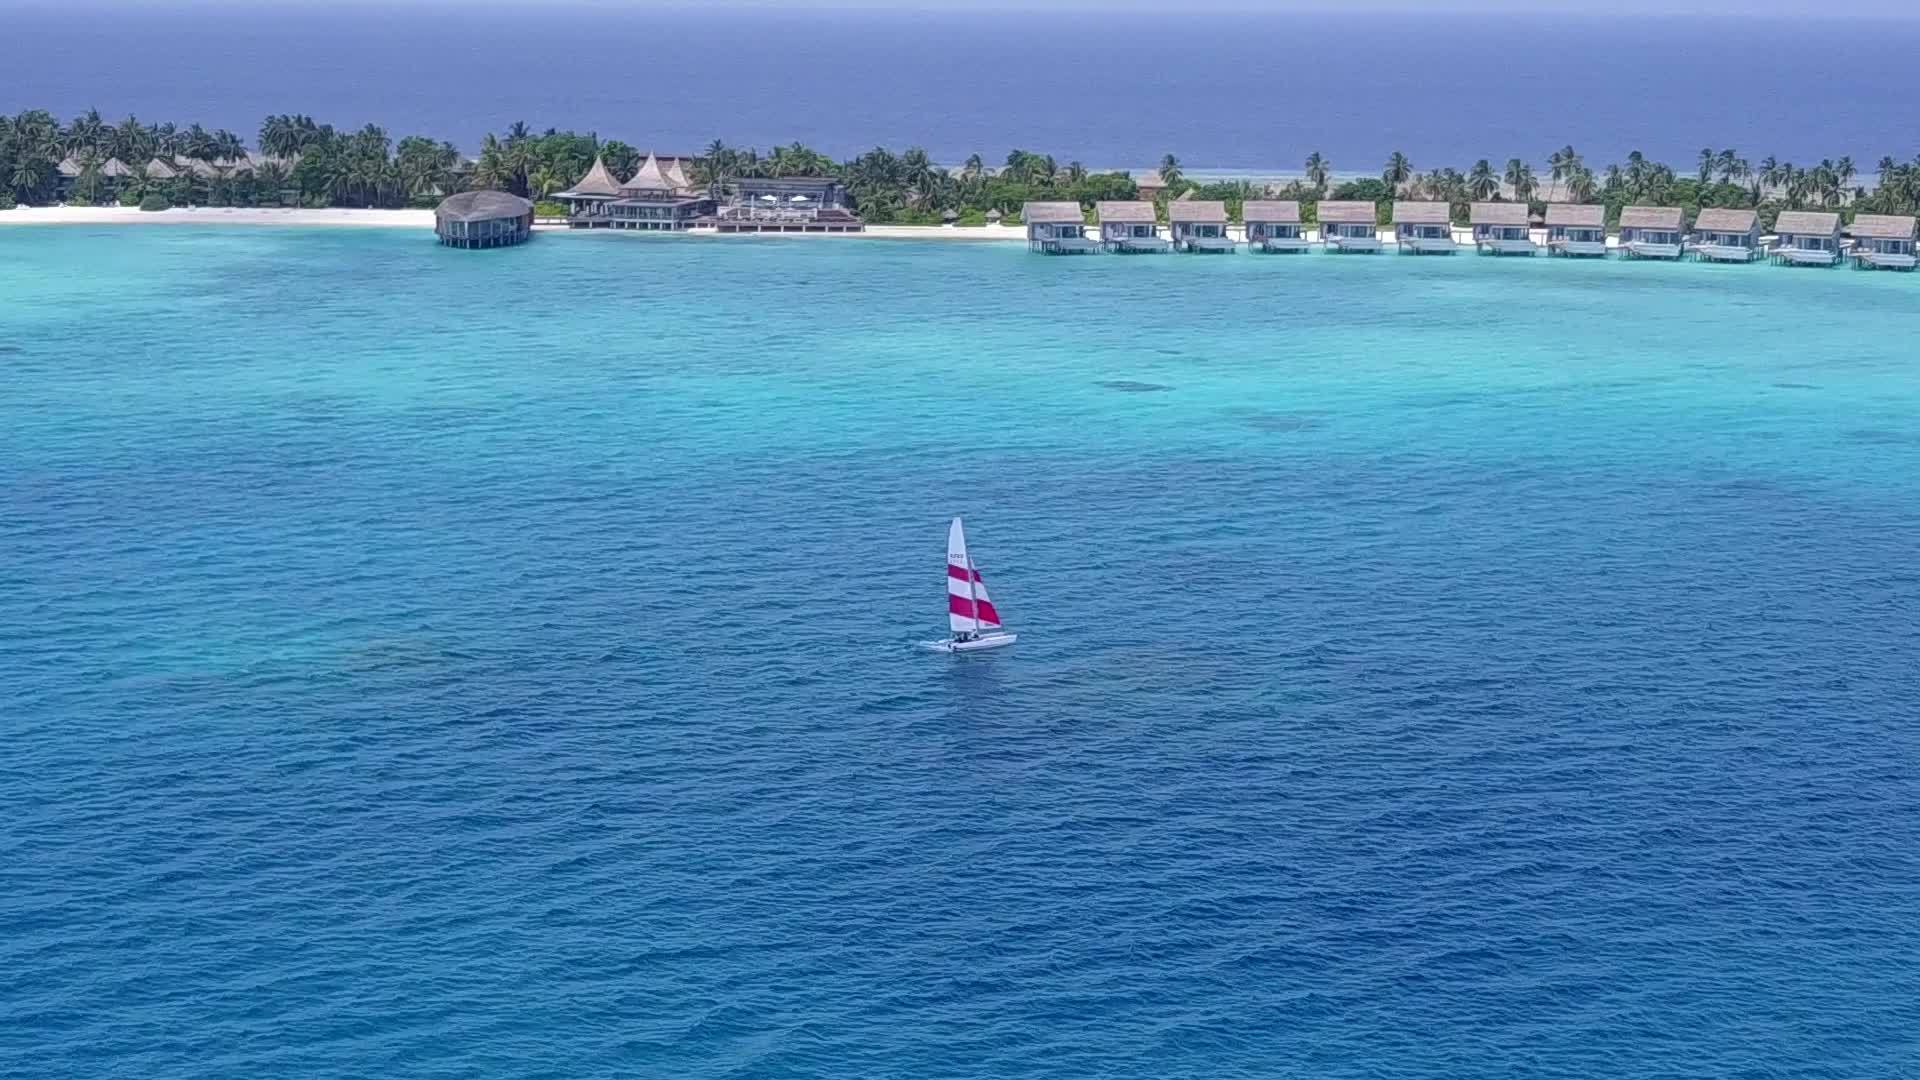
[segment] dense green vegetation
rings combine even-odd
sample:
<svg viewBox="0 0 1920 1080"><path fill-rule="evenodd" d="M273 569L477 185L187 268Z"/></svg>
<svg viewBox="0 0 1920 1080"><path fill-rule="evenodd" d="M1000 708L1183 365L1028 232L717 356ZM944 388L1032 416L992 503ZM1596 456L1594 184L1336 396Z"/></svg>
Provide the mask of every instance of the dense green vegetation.
<svg viewBox="0 0 1920 1080"><path fill-rule="evenodd" d="M1540 211L1546 199L1602 203L1611 222L1626 205L1679 205L1690 215L1705 207L1756 208L1768 227L1780 209L1825 208L1853 212L1912 213L1920 210L1920 162L1882 158L1873 190L1859 185L1857 169L1848 157L1803 167L1769 157L1754 165L1732 149L1703 150L1686 173L1636 152L1596 170L1570 145L1549 154L1544 177L1523 159L1480 159L1464 172L1450 167L1421 172L1405 153L1394 152L1374 177L1335 179L1333 163L1317 151L1305 159L1301 179L1272 185L1190 179L1176 156L1166 154L1152 177L1102 172L1026 150L1014 150L995 168L976 153L955 169L934 164L924 150L876 148L842 162L796 142L764 152L714 142L695 160L690 180L721 198L735 179L771 176L833 176L844 181L861 215L871 222L983 224L991 213L1011 219L1028 200L1072 200L1087 208L1097 201L1138 198L1144 189L1161 205L1182 197L1224 200L1236 220L1246 199L1297 199L1308 222L1320 198L1374 201L1385 221L1393 198L1445 200L1463 222L1472 200L1524 200ZM257 156L231 131L106 119L92 111L63 125L45 111L31 110L0 118L0 206L53 201L161 205L431 206L448 193L473 188L503 189L540 201L575 184L599 156L616 176L630 176L644 158L632 144L566 131L535 132L522 122L483 138L478 155L469 160L450 143L416 135L394 140L376 124L345 132L302 115L270 115L256 133Z"/></svg>

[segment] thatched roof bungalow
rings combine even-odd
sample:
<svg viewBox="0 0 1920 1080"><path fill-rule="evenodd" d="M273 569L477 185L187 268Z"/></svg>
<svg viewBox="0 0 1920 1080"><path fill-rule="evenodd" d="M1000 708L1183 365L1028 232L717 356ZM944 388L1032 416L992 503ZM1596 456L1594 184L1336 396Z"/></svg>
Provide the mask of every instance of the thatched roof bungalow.
<svg viewBox="0 0 1920 1080"><path fill-rule="evenodd" d="M1677 259L1683 254L1683 210L1678 207L1656 207L1635 206L1622 208L1619 224L1619 241L1621 249L1629 258Z"/></svg>
<svg viewBox="0 0 1920 1080"><path fill-rule="evenodd" d="M145 173L148 179L155 180L168 180L178 178L179 172L171 164L158 157L154 157L145 165Z"/></svg>
<svg viewBox="0 0 1920 1080"><path fill-rule="evenodd" d="M1916 265L1916 218L1911 215L1881 215L1861 214L1856 217L1850 228L1854 241L1853 253L1858 267L1871 269L1913 270Z"/></svg>
<svg viewBox="0 0 1920 1080"><path fill-rule="evenodd" d="M1757 213L1749 209L1704 209L1699 212L1693 231L1693 249L1699 258L1711 261L1744 263L1752 261L1762 256Z"/></svg>
<svg viewBox="0 0 1920 1080"><path fill-rule="evenodd" d="M1167 240L1159 237L1154 204L1143 200L1130 201L1103 201L1096 204L1096 216L1099 223L1101 245L1107 251L1138 254L1168 252L1171 248Z"/></svg>
<svg viewBox="0 0 1920 1080"><path fill-rule="evenodd" d="M1307 250L1308 244L1303 233L1300 204L1293 200L1250 200L1243 203L1242 218L1246 237L1250 250L1270 253L1279 252L1299 252Z"/></svg>
<svg viewBox="0 0 1920 1080"><path fill-rule="evenodd" d="M1378 232L1375 203L1368 201L1344 201L1324 200L1317 203L1317 216L1322 242L1330 251L1368 253L1378 252L1381 248Z"/></svg>
<svg viewBox="0 0 1920 1080"><path fill-rule="evenodd" d="M1183 199L1170 203L1168 210L1171 239L1175 249L1190 252L1215 253L1233 253L1237 245L1227 236L1228 216L1224 201L1191 199Z"/></svg>
<svg viewBox="0 0 1920 1080"><path fill-rule="evenodd" d="M1598 205L1563 203L1548 204L1545 218L1548 252L1564 256L1601 257L1606 256L1605 207Z"/></svg>
<svg viewBox="0 0 1920 1080"><path fill-rule="evenodd" d="M1047 254L1090 254L1099 251L1099 246L1085 238L1083 210L1077 201L1035 201L1026 203L1022 209L1021 219L1025 227L1029 250Z"/></svg>
<svg viewBox="0 0 1920 1080"><path fill-rule="evenodd" d="M1447 202L1398 200L1393 205L1393 226L1399 251L1403 254L1453 254L1457 249L1451 223L1451 207Z"/></svg>
<svg viewBox="0 0 1920 1080"><path fill-rule="evenodd" d="M495 191L470 191L448 197L435 209L435 232L441 244L462 249L477 249L510 246L525 242L531 235L533 207L530 201L505 192Z"/></svg>
<svg viewBox="0 0 1920 1080"><path fill-rule="evenodd" d="M1482 201L1471 203L1470 211L1473 242L1480 252L1498 255L1533 255L1537 249L1531 238L1528 204L1521 202L1502 202Z"/></svg>
<svg viewBox="0 0 1920 1080"><path fill-rule="evenodd" d="M1771 252L1775 264L1833 267L1840 263L1841 222L1838 213L1823 211L1781 211L1777 217L1774 232L1776 240Z"/></svg>

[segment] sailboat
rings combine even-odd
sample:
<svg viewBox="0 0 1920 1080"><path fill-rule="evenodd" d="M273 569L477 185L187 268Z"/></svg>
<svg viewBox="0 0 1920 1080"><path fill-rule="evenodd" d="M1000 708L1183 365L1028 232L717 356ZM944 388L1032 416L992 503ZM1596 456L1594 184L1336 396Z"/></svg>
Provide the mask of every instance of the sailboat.
<svg viewBox="0 0 1920 1080"><path fill-rule="evenodd" d="M951 521L948 540L947 583L950 635L947 639L923 643L927 648L944 652L967 652L997 648L1013 644L1018 636L1002 629L999 616L989 597L986 585L968 553L961 519L957 517Z"/></svg>

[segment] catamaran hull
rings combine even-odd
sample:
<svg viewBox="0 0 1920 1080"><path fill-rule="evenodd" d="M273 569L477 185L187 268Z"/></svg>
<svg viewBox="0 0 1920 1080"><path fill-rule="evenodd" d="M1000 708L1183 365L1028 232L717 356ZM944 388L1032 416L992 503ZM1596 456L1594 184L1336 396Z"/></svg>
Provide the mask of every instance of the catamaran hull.
<svg viewBox="0 0 1920 1080"><path fill-rule="evenodd" d="M989 633L970 640L947 639L922 643L923 647L933 651L952 653L980 651L1011 645L1017 640L1017 634L1009 633Z"/></svg>

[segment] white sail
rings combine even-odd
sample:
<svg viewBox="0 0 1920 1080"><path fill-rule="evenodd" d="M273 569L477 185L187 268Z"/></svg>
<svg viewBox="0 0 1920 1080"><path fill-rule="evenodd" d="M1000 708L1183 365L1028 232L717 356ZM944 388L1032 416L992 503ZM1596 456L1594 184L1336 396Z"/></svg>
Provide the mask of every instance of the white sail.
<svg viewBox="0 0 1920 1080"><path fill-rule="evenodd" d="M950 526L947 557L947 584L948 588L950 629L953 634L971 633L977 630L976 610L972 588L974 573L967 551L961 518L955 517Z"/></svg>

